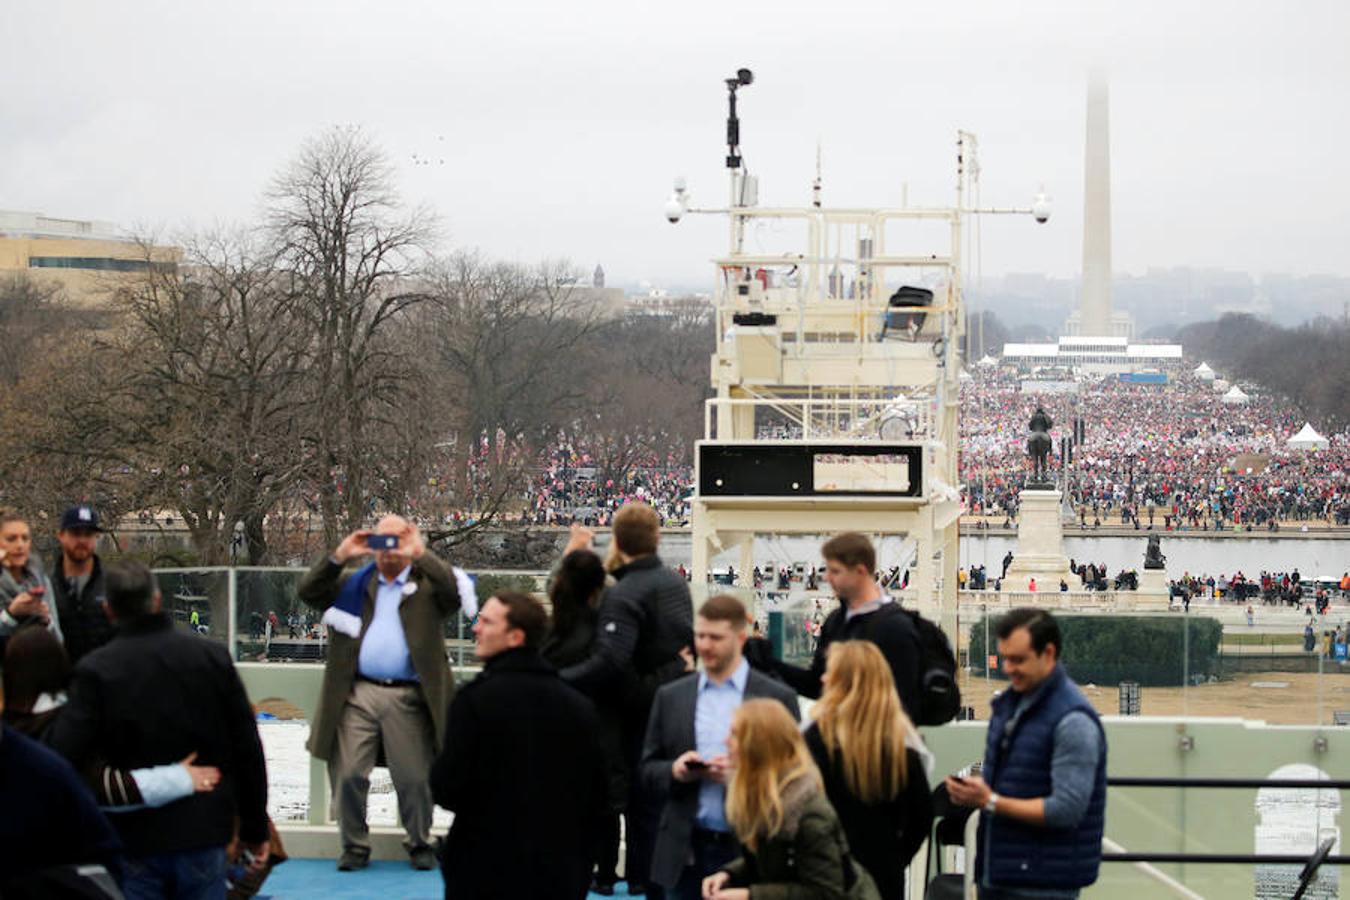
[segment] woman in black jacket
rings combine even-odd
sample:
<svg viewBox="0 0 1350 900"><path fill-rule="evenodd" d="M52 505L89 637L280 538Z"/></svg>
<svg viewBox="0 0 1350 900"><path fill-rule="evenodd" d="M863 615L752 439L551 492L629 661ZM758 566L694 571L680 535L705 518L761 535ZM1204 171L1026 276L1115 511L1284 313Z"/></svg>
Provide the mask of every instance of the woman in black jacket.
<svg viewBox="0 0 1350 900"><path fill-rule="evenodd" d="M595 634L599 598L605 583L606 573L599 557L589 550L574 550L563 556L550 586L549 596L552 613L549 633L543 642L540 652L544 659L559 670L583 661L590 655Z"/></svg>
<svg viewBox="0 0 1350 900"><path fill-rule="evenodd" d="M541 656L558 670L583 662L592 653L597 624L599 599L605 586L607 574L604 565L595 553L585 548L566 552L556 570L549 589L552 614L549 633L541 646ZM619 820L628 792L628 779L623 757L621 725L611 710L597 705L601 727L600 742L605 755L610 813L598 838L595 855L597 868L592 888L602 895L612 895L616 881L620 831Z"/></svg>
<svg viewBox="0 0 1350 900"><path fill-rule="evenodd" d="M905 870L930 830L933 814L931 797L920 755L905 743L914 730L900 703L889 664L876 646L867 641L843 641L830 646L823 682L823 694L813 710L814 722L805 733L806 743L822 774L828 799L838 813L854 856L875 879L883 900L901 900L904 890Z"/></svg>

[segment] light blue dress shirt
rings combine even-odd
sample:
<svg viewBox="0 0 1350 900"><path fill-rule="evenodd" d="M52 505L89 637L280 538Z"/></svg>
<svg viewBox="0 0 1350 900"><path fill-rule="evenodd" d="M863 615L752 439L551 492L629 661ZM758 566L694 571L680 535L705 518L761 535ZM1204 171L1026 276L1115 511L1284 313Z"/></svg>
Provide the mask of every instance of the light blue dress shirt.
<svg viewBox="0 0 1350 900"><path fill-rule="evenodd" d="M399 608L404 598L404 587L408 582L412 566L408 566L392 582L377 572L378 581L374 614L362 638L358 659L358 672L365 677L379 679L416 680L417 676L411 657L399 612Z"/></svg>
<svg viewBox="0 0 1350 900"><path fill-rule="evenodd" d="M712 681L705 672L699 674L695 716L695 729L696 749L700 757L706 761L727 753L727 742L734 712L742 702L750 668L748 662L742 659L740 664L726 681L719 684ZM698 809L696 822L699 827L709 830L727 832L731 830L725 816L725 786L705 779L700 782Z"/></svg>

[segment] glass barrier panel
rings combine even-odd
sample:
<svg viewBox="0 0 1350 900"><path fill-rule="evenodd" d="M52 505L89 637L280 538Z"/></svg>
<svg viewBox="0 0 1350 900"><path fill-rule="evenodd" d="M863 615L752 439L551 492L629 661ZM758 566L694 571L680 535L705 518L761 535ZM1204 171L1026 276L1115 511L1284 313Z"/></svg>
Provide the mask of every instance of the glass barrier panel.
<svg viewBox="0 0 1350 900"><path fill-rule="evenodd" d="M229 601L229 571L224 569L197 570L185 569L166 569L153 572L162 597L163 608L171 617L175 628L196 633L222 643L228 643Z"/></svg>
<svg viewBox="0 0 1350 900"><path fill-rule="evenodd" d="M1344 854L1341 830L1344 792L1333 789L1273 787L1258 788L1109 787L1105 834L1121 850L1138 853L1311 855L1322 840L1334 838L1332 854ZM1110 716L1104 720L1108 749L1108 777L1253 779L1258 780L1346 778L1350 768L1350 729L1263 725L1224 719L1163 720ZM1285 900L1292 896L1301 865L1155 863L1156 869L1204 898L1242 897ZM959 723L922 730L928 747L936 756L935 777L963 769L984 757L985 731L982 723ZM1084 900L1129 899L1176 896L1166 887L1131 863L1105 862L1097 883L1083 891ZM1306 897L1333 898L1341 895L1342 866L1327 866Z"/></svg>
<svg viewBox="0 0 1350 900"><path fill-rule="evenodd" d="M241 569L234 569L236 588L236 659L263 662L318 662L326 658L327 635L319 623L320 613L301 603L296 590L305 570L297 569Z"/></svg>
<svg viewBox="0 0 1350 900"><path fill-rule="evenodd" d="M230 570L236 586L236 660L252 662L321 663L327 659L328 629L321 623L322 613L299 601L297 588L307 570L299 568L237 568ZM487 571L475 576L479 605L497 590L518 590L537 593L542 591L544 578L537 573ZM448 657L452 667L478 666L473 650L472 620L461 614L447 620L445 630ZM161 579L183 579L192 583L208 574L223 579L226 571L206 573L174 570L172 574L160 575Z"/></svg>

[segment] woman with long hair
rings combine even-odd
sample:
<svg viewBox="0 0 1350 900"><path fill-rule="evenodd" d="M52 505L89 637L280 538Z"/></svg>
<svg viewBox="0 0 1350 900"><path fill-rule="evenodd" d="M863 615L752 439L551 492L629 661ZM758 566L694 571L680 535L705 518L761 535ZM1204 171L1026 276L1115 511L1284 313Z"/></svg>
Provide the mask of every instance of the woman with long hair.
<svg viewBox="0 0 1350 900"><path fill-rule="evenodd" d="M0 511L0 609L5 615L0 617L0 658L11 634L19 628L29 624L38 624L50 630L60 641L62 637L59 620L54 604L51 582L33 551L31 530L25 516L11 510Z"/></svg>
<svg viewBox="0 0 1350 900"><path fill-rule="evenodd" d="M879 649L867 640L837 642L829 647L822 694L813 711L814 722L805 733L805 742L823 777L826 795L838 813L855 857L873 877L884 900L899 900L904 895L905 869L929 833L933 816L932 800L920 755L906 741L917 742L913 725L905 713L895 689L892 670Z"/></svg>
<svg viewBox="0 0 1350 900"><path fill-rule="evenodd" d="M589 548L589 529L578 533L574 526L573 539L554 571L548 592L552 612L549 631L541 647L541 657L559 670L580 663L591 655L597 630L599 601L606 584L608 573L599 556ZM597 705L600 722L600 741L606 764L608 809L596 840L593 890L605 896L614 894L621 834L619 821L628 793L628 774L624 762L621 724L610 707Z"/></svg>
<svg viewBox="0 0 1350 900"><path fill-rule="evenodd" d="M809 897L815 900L874 900L879 897L871 877L852 859L843 829L822 788L820 776L794 720L779 701L764 698L745 701L734 713L727 745L733 773L727 789L726 816L741 845L741 857L703 881L703 896L709 900L749 900L752 887L776 889L767 893Z"/></svg>
<svg viewBox="0 0 1350 900"><path fill-rule="evenodd" d="M67 699L66 692L72 677L72 667L62 643L47 629L30 624L17 630L6 645L3 655L4 667L3 679L4 695L3 710L0 714L6 723L30 737L40 741Z"/></svg>
<svg viewBox="0 0 1350 900"><path fill-rule="evenodd" d="M543 658L558 669L576 664L590 655L595 632L599 596L605 585L606 573L599 557L593 551L582 549L568 552L559 564L549 589L549 596L552 613L549 632L541 648Z"/></svg>

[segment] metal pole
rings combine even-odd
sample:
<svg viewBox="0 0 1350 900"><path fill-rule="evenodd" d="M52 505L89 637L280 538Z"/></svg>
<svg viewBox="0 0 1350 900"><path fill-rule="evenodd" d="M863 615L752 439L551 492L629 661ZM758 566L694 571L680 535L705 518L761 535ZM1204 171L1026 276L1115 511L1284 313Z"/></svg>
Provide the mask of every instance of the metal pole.
<svg viewBox="0 0 1350 900"><path fill-rule="evenodd" d="M237 572L232 566L227 572L227 644L232 660L240 659L238 651L237 620Z"/></svg>
<svg viewBox="0 0 1350 900"><path fill-rule="evenodd" d="M992 681L991 670L988 663L989 653L989 621L987 609L987 604L982 603L983 622L984 634L984 655L985 659L982 662L985 670L986 694L992 693Z"/></svg>
<svg viewBox="0 0 1350 900"><path fill-rule="evenodd" d="M1183 717L1188 716L1188 703L1190 690L1189 671L1189 610L1183 603L1183 691L1182 695L1183 703Z"/></svg>

